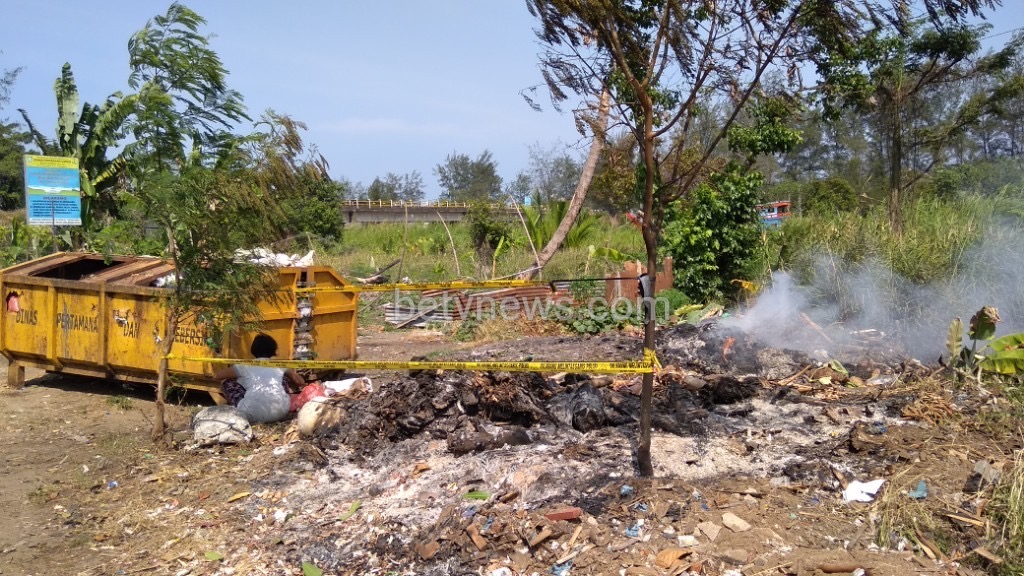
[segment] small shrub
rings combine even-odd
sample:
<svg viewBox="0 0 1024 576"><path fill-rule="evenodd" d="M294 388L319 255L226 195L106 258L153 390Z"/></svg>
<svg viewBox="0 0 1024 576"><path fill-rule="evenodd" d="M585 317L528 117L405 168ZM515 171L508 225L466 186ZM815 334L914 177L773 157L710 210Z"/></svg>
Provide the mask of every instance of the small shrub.
<svg viewBox="0 0 1024 576"><path fill-rule="evenodd" d="M749 263L757 247L761 231L761 223L756 207L758 199L757 190L763 179L761 174L745 172L734 166L697 188L686 202L680 202L672 205L663 234L663 250L674 259L675 287L695 300L708 301L733 298L739 293L731 279L744 278Z"/></svg>
<svg viewBox="0 0 1024 576"><path fill-rule="evenodd" d="M132 409L133 404L131 398L120 395L116 395L107 397L106 401L108 405L122 411L127 411Z"/></svg>

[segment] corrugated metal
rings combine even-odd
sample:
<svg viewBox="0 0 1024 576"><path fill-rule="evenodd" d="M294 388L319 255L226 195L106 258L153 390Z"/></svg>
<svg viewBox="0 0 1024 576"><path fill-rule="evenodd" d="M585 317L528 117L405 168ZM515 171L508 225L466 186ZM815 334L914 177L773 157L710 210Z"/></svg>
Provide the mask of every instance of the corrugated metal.
<svg viewBox="0 0 1024 576"><path fill-rule="evenodd" d="M382 306L384 313L386 322L393 325L401 325L419 327L423 327L428 324L453 322L459 318L453 310L436 309L436 310L421 309L405 306L395 306L389 303Z"/></svg>

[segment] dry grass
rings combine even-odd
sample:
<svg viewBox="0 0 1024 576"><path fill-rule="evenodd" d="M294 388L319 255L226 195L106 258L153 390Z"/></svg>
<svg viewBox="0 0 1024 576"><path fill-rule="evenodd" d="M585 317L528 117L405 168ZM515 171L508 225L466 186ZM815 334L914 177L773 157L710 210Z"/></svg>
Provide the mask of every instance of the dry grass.
<svg viewBox="0 0 1024 576"><path fill-rule="evenodd" d="M511 340L523 338L553 336L564 335L568 333L564 325L554 321L537 318L533 319L519 318L496 318L478 324L473 327L472 342L480 344ZM457 331L458 327L452 328Z"/></svg>
<svg viewBox="0 0 1024 576"><path fill-rule="evenodd" d="M1001 524L1000 536L1003 543L1001 550L1006 566L1003 571L1004 574L1020 575L1024 574L1024 450L1018 450L1015 454L1012 468L1005 474L1001 483L996 489L993 505Z"/></svg>
<svg viewBox="0 0 1024 576"><path fill-rule="evenodd" d="M935 427L955 418L958 414L954 404L945 393L924 392L919 395L915 401L903 408L901 415L905 418L929 423Z"/></svg>

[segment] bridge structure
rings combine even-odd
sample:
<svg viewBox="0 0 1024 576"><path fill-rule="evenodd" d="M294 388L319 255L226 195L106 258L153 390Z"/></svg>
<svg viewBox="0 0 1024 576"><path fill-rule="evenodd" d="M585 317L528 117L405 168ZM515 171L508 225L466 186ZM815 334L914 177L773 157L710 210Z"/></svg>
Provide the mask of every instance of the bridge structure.
<svg viewBox="0 0 1024 576"><path fill-rule="evenodd" d="M407 221L411 223L437 222L454 223L462 221L468 213L470 205L464 202L441 201L431 202L427 201L417 202L394 200L351 200L342 202L340 207L346 224L402 223ZM492 204L492 215L499 218L517 218L517 208L511 204Z"/></svg>

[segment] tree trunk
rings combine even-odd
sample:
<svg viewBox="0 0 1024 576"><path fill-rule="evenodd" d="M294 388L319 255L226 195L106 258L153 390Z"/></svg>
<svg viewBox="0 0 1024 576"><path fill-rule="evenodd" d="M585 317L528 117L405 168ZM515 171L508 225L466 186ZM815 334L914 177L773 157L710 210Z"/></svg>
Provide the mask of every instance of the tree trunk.
<svg viewBox="0 0 1024 576"><path fill-rule="evenodd" d="M654 295L657 277L657 250L658 224L655 220L654 202L657 172L655 135L651 117L652 109L650 102L645 100L644 136L641 151L645 169L644 180L644 210L641 230L646 250L647 262L647 273L650 284L650 294L643 294L644 317L644 351L655 350L655 334L656 324ZM637 454L639 472L642 477L652 477L654 473L651 451L654 373L646 373L642 378L639 431Z"/></svg>
<svg viewBox="0 0 1024 576"><path fill-rule="evenodd" d="M581 212L602 151L606 140L606 132L610 108L610 92L606 87L602 92L600 97L597 120L592 124L593 134L593 140L582 170L579 181L570 202L565 215L550 240L539 253L534 267L520 274L520 279L532 279L538 274L560 248L565 239Z"/></svg>
<svg viewBox="0 0 1024 576"><path fill-rule="evenodd" d="M889 222L892 232L899 237L903 231L902 193L903 135L899 101L893 101L892 105L889 159L889 185L888 214Z"/></svg>
<svg viewBox="0 0 1024 576"><path fill-rule="evenodd" d="M152 438L154 442L159 442L164 439L166 432L165 409L165 395L168 377L168 362L167 357L171 352L178 322L178 316L175 310L169 308L165 323L167 328L159 347L160 354L155 405L156 409L156 416L153 422Z"/></svg>
<svg viewBox="0 0 1024 576"><path fill-rule="evenodd" d="M654 373L645 373L642 378L638 448L637 453L639 471L641 476L650 478L654 475L651 446ZM657 268L656 261L656 245L653 251L648 247L647 254L647 266L652 294L645 295L643 301L643 308L645 312L644 337L644 348L646 356L646 351L655 349L656 308L653 291L656 284ZM647 244L647 238L645 233L645 244Z"/></svg>

